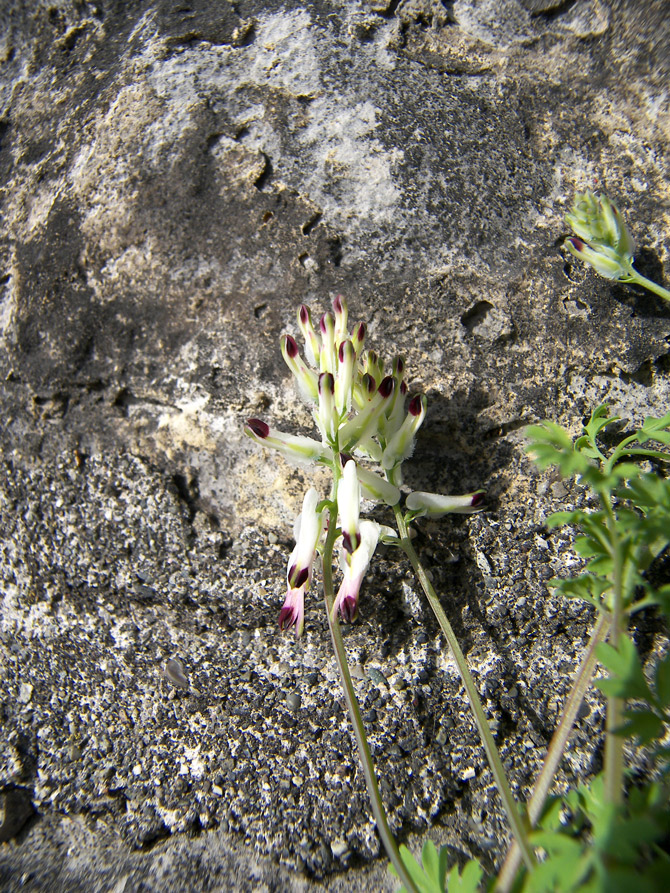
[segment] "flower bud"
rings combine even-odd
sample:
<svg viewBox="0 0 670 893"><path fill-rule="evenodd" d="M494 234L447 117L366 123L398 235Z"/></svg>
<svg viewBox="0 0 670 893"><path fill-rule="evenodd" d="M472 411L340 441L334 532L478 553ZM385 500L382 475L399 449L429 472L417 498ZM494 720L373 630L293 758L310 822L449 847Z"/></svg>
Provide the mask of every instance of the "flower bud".
<svg viewBox="0 0 670 893"><path fill-rule="evenodd" d="M281 340L281 348L283 357L287 365L296 379L301 393L308 401L316 401L318 393L316 373L311 369L307 365L300 355L298 345L294 338L289 335L284 335Z"/></svg>
<svg viewBox="0 0 670 893"><path fill-rule="evenodd" d="M308 363L316 369L319 365L319 359L321 347L321 343L319 338L314 329L311 318L311 310L304 304L298 309L298 324L303 335L305 343L305 353Z"/></svg>
<svg viewBox="0 0 670 893"><path fill-rule="evenodd" d="M352 330L351 340L355 350L357 359L360 357L364 345L367 329L365 323L361 323Z"/></svg>
<svg viewBox="0 0 670 893"><path fill-rule="evenodd" d="M335 374L337 366L337 361L335 341L335 321L333 315L328 312L323 315L320 321L320 329L322 342L322 346L320 356L320 367L322 372L330 372Z"/></svg>
<svg viewBox="0 0 670 893"><path fill-rule="evenodd" d="M566 215L566 221L576 235L566 241L566 245L570 253L592 266L600 275L612 279L629 279L632 273L632 262L634 250L634 244L623 219L615 203L604 195L596 196L590 192L577 194L572 211Z"/></svg>
<svg viewBox="0 0 670 893"><path fill-rule="evenodd" d="M420 397L416 396L409 402L407 414L400 427L391 438L384 451L382 458L382 465L386 470L391 469L409 457L413 453L415 436L426 415L426 399L424 395Z"/></svg>
<svg viewBox="0 0 670 893"><path fill-rule="evenodd" d="M381 381L377 391L368 403L360 412L341 427L339 433L339 441L340 449L347 452L353 450L359 441L363 441L372 436L376 433L379 416L384 412L394 392L395 384L393 377L388 376Z"/></svg>
<svg viewBox="0 0 670 893"><path fill-rule="evenodd" d="M400 490L390 482L374 472L359 465L357 469L358 477L363 495L377 502L382 502L390 506L396 505L400 498Z"/></svg>
<svg viewBox="0 0 670 893"><path fill-rule="evenodd" d="M349 339L340 343L338 353L338 367L337 376L335 382L335 399L338 411L342 414L349 412L351 408L352 400L352 390L356 359L355 351L352 343Z"/></svg>
<svg viewBox="0 0 670 893"><path fill-rule="evenodd" d="M333 375L329 372L324 372L319 376L318 383L318 389L319 399L316 420L323 438L329 442L334 443L339 420L339 416L335 402L335 387Z"/></svg>
<svg viewBox="0 0 670 893"><path fill-rule="evenodd" d="M335 319L335 339L337 344L347 336L348 306L345 298L338 294L333 301L333 308Z"/></svg>
<svg viewBox="0 0 670 893"><path fill-rule="evenodd" d="M571 237L566 240L567 247L572 255L592 266L601 276L610 279L621 279L630 276L630 271L623 266L620 257L615 250L604 245L596 244L592 247L586 244L576 237Z"/></svg>

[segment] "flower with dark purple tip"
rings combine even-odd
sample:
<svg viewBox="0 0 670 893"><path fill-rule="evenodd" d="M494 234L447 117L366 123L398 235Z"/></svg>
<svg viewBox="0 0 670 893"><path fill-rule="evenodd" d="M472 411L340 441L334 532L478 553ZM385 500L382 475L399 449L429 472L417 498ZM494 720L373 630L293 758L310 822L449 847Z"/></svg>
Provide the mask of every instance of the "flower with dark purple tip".
<svg viewBox="0 0 670 893"><path fill-rule="evenodd" d="M345 464L341 481L338 490L338 504L344 549L352 554L358 547L360 543L360 530L359 519L361 495L355 460L349 459Z"/></svg>
<svg viewBox="0 0 670 893"><path fill-rule="evenodd" d="M302 510L295 523L295 534L296 544L289 559L287 577L289 590L304 587L308 589L311 582L312 570L318 544L323 528L323 513L317 511L319 496L315 488L310 488L304 496Z"/></svg>
<svg viewBox="0 0 670 893"><path fill-rule="evenodd" d="M305 436L288 434L272 428L260 419L248 419L244 427L244 433L255 441L265 446L272 447L288 458L299 463L325 461L332 461L332 452L328 447L321 443Z"/></svg>
<svg viewBox="0 0 670 893"><path fill-rule="evenodd" d="M409 494L405 503L406 507L418 517L423 516L431 518L436 518L448 513L470 514L482 511L485 491L479 490L472 493L459 496L448 496L429 492L415 491Z"/></svg>
<svg viewBox="0 0 670 893"><path fill-rule="evenodd" d="M279 627L281 631L289 630L293 625L295 628L296 636L301 636L304 628L304 602L305 584L295 589L288 589L285 602L280 612L279 619Z"/></svg>
<svg viewBox="0 0 670 893"><path fill-rule="evenodd" d="M345 622L351 622L356 619L361 584L377 545L382 529L380 525L373 521L363 520L360 524L360 543L358 547L353 553L349 553L344 543L340 556L340 562L344 575L343 579L333 606L333 615L338 611Z"/></svg>

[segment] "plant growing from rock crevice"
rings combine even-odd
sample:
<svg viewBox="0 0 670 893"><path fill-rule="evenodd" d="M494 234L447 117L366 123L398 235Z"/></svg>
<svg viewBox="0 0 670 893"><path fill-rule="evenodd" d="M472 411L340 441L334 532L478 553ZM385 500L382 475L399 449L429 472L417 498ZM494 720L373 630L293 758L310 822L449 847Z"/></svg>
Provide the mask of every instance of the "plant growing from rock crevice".
<svg viewBox="0 0 670 893"><path fill-rule="evenodd" d="M556 513L547 520L548 527L570 524L582 530L574 548L587 562L584 574L554 583L566 597L583 599L597 610L595 626L528 804L522 807L514 800L475 685L454 632L414 548L409 530L414 519L481 510L483 490L457 497L421 492L402 493L402 464L412 454L415 437L427 411L425 397L408 396L403 359L396 358L388 370L375 351L365 350L366 325L347 328L347 304L339 296L315 328L308 308L302 305L297 318L305 343L304 357L292 335L282 337L282 353L313 413L321 440L279 432L260 419L249 419L244 429L251 438L295 461L329 468L333 479L327 497L309 487L294 529L296 544L288 562L286 599L278 620L281 629L304 630L305 594L310 590L319 557L327 616L336 660L379 833L404 890L413 893L473 893L481 888L483 871L477 860L449 869L446 850L424 845L421 865L404 846L398 848L389 828L347 663L339 622L356 619L361 584L379 542L398 547L407 555L455 659L514 839L501 870L487 889L532 893L639 889L653 893L670 874L670 858L661 843L670 836L670 748L666 742L670 719L670 654L661 658L650 682L629 631L630 617L637 612L654 606L670 617L670 585L652 586L645 573L670 543L670 483L658 469L670 460L670 415L646 418L643 425L608 448L603 441L620 419L597 406L577 439L549 420L529 429L530 451L542 469L554 465L563 477L575 476L593 494L597 507ZM579 195L568 221L576 235L568 240L567 249L608 278L640 285L670 301L670 293L633 269L633 244L619 211L605 196ZM560 799L548 797L584 696L592 684L598 660L609 674L595 684L608 698L603 773ZM636 789L626 785L624 740L646 744L656 762L657 779ZM392 508L395 528L360 516L363 496ZM341 579L336 593L334 570L336 552Z"/></svg>

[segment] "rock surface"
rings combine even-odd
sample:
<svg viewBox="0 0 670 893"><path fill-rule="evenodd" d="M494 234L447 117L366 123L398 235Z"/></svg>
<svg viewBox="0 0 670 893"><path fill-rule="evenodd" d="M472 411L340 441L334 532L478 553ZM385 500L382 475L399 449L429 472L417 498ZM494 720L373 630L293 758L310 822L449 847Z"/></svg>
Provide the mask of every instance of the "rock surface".
<svg viewBox="0 0 670 893"><path fill-rule="evenodd" d="M0 450L1 719L0 778L5 803L34 804L0 848L0 883L5 890L310 890L386 890L395 889L379 850L317 595L309 602L304 640L279 636L276 625L294 516L301 502L306 473L263 453L241 435L243 419L259 415L287 430L309 431L310 415L295 396L277 345L303 301L322 311L336 293L346 294L353 315L369 322L369 342L385 357L404 354L414 390L429 394L429 414L406 476L409 486L451 493L486 487L489 511L472 519L423 526L418 542L478 681L516 792L523 796L537 771L591 625L589 610L549 595L545 583L572 563L569 538L542 527L546 514L584 499L577 485L542 476L524 456L523 426L545 416L573 426L598 402L608 401L632 422L667 411L670 394L670 309L658 299L599 279L562 252L563 218L576 189L600 188L616 199L632 226L640 272L667 284L670 240L670 50L670 24L663 0L277 2L32 1L0 11ZM430 835L492 866L504 852L506 829L454 666L402 560L382 553L368 578L359 621L345 635L391 821L402 834ZM583 712L558 782L568 784L598 768L602 705L593 697Z"/></svg>

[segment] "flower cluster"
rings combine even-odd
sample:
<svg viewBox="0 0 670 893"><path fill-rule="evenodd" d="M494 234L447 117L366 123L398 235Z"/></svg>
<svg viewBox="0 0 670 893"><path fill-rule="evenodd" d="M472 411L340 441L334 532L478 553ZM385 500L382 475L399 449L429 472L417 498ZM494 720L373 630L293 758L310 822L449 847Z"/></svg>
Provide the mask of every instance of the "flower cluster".
<svg viewBox="0 0 670 893"><path fill-rule="evenodd" d="M633 272L631 268L635 248L632 239L620 212L614 202L604 195L597 196L589 191L576 195L575 203L571 212L566 215L566 221L576 235L567 239L568 250L576 257L591 265L599 274L607 278L621 280L629 280Z"/></svg>
<svg viewBox="0 0 670 893"><path fill-rule="evenodd" d="M348 330L348 307L340 295L333 300L333 312L326 312L315 327L308 306L300 306L297 322L304 338L304 355L292 335L282 336L282 353L304 399L310 403L321 440L280 432L259 419L248 419L244 432L258 443L276 449L286 457L301 463L317 463L332 469L333 487L329 499L321 501L315 488L308 489L294 530L296 545L290 557L287 576L288 592L278 621L282 630L293 626L299 636L304 627L304 597L311 584L315 558L322 549L330 521L337 523L337 541L343 578L333 607L346 622L356 619L360 587L379 540L399 542L395 530L359 516L362 497L394 507L401 500L401 465L412 453L417 432L426 415L426 398L421 396L408 397L404 360L396 358L387 372L383 361L373 350L365 350L366 327L363 322ZM425 514L435 518L447 512L477 512L482 499L482 490L465 496L451 497L413 491L407 498L408 520ZM382 470L376 471L362 464L366 459Z"/></svg>

